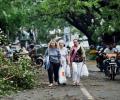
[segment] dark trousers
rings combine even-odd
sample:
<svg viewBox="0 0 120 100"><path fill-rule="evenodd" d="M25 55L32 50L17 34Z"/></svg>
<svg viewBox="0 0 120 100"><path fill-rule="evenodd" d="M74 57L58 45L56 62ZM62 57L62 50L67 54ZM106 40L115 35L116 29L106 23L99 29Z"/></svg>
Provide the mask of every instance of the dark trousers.
<svg viewBox="0 0 120 100"><path fill-rule="evenodd" d="M60 63L56 63L50 62L50 66L48 70L48 74L49 82L52 83L53 83L53 74L54 76L54 81L60 83L58 82L59 76L59 75L58 71L59 72Z"/></svg>

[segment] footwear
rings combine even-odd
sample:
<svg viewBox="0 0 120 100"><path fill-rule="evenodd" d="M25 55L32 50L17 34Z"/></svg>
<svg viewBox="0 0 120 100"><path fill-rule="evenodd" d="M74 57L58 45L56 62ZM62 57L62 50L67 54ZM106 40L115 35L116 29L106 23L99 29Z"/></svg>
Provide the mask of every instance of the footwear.
<svg viewBox="0 0 120 100"><path fill-rule="evenodd" d="M78 84L75 82L73 82L73 86L76 86Z"/></svg>
<svg viewBox="0 0 120 100"><path fill-rule="evenodd" d="M79 86L82 84L78 83L75 85Z"/></svg>
<svg viewBox="0 0 120 100"><path fill-rule="evenodd" d="M55 82L54 85L57 86L58 86L58 82Z"/></svg>
<svg viewBox="0 0 120 100"><path fill-rule="evenodd" d="M53 85L53 83L51 83L47 86L52 87Z"/></svg>
<svg viewBox="0 0 120 100"><path fill-rule="evenodd" d="M65 83L63 83L63 85L68 85Z"/></svg>

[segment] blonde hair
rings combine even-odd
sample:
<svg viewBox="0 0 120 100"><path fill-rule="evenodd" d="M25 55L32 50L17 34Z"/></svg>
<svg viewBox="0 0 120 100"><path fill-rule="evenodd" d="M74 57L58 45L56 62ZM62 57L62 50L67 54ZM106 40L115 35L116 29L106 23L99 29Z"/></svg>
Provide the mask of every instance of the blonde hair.
<svg viewBox="0 0 120 100"><path fill-rule="evenodd" d="M61 42L64 46L65 48L65 44L64 40L59 40L58 43L59 48L60 48L60 44Z"/></svg>
<svg viewBox="0 0 120 100"><path fill-rule="evenodd" d="M58 48L58 44L55 40L51 40L48 44L48 48L52 48L51 43L55 43L55 48Z"/></svg>

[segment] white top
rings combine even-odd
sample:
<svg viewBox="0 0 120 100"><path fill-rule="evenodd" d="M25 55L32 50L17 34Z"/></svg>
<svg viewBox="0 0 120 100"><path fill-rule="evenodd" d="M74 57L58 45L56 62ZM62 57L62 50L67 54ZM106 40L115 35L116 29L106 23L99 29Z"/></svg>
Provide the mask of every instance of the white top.
<svg viewBox="0 0 120 100"><path fill-rule="evenodd" d="M62 60L66 61L66 57L68 54L67 48L65 47L61 48L63 49L60 48L61 60Z"/></svg>
<svg viewBox="0 0 120 100"><path fill-rule="evenodd" d="M108 48L107 47L104 51L104 53L113 53L119 51L115 48L112 48L111 50Z"/></svg>

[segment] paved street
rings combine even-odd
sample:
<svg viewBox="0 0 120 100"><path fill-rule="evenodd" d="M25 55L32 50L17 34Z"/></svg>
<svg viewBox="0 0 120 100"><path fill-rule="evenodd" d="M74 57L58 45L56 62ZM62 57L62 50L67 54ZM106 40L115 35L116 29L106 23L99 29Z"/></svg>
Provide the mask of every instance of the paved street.
<svg viewBox="0 0 120 100"><path fill-rule="evenodd" d="M95 66L95 64L90 63L90 66L88 66L89 68L90 74L89 78L85 79L82 80L82 82L87 89L95 99L96 100L120 100L120 75L118 75L114 81L110 80L106 77L105 76L103 73L96 71L98 70Z"/></svg>
<svg viewBox="0 0 120 100"><path fill-rule="evenodd" d="M81 86L72 86L72 82L70 78L66 86L55 86L51 88L46 85L48 85L47 78L47 74L43 71L44 70L40 71L40 82L38 87L32 90L27 90L16 94L8 97L3 98L0 100L120 100L120 76L117 76L115 81L112 81L105 77L103 73L97 71L100 71L96 68L95 63L96 62L88 62L87 64L89 69L90 75L88 78L85 78L85 77L81 79Z"/></svg>

